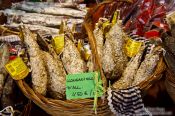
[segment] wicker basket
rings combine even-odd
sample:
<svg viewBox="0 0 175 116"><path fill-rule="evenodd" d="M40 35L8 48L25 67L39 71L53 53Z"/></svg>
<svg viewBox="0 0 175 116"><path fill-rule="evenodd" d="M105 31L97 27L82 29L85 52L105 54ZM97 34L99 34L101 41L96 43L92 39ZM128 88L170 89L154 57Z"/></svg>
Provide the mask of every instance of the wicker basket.
<svg viewBox="0 0 175 116"><path fill-rule="evenodd" d="M31 100L49 114L51 115L62 116L85 116L89 116L96 115L93 109L93 99L88 99L68 100L56 100L48 98L45 97L39 94L34 92L32 88L23 80L18 80L17 83L19 87L26 97ZM105 89L107 89L107 82L102 70L102 67L100 63L98 54L97 53L97 49L95 45L95 41L93 33L93 26L85 19L84 27L87 32L90 45L91 45L93 56L96 66L96 70L100 70L101 76L103 83ZM165 69L165 65L163 61L163 58L161 58L155 71L153 75L143 82L139 84L139 87L144 91L145 91L155 82L161 78L161 75L162 73ZM114 115L110 110L109 108L107 99L106 98L103 100L99 99L98 102L97 115L102 116L110 116Z"/></svg>
<svg viewBox="0 0 175 116"><path fill-rule="evenodd" d="M166 74L166 78L165 83L166 89L168 93L174 102L175 104L175 92L174 94L175 88L175 75L168 70L167 70Z"/></svg>
<svg viewBox="0 0 175 116"><path fill-rule="evenodd" d="M93 100L91 99L87 99L69 100L64 100L66 101L60 100L56 100L48 98L45 97L39 94L35 93L32 89L24 80L19 80L21 81L17 81L17 83L19 86L19 87L27 98L31 100L49 114L54 115L64 116L68 116L72 115L72 116L76 115L77 116L83 115L84 116L90 116L95 115L95 112L93 110ZM139 86L144 93L147 89L148 89L157 81L162 77L162 74L166 67L163 61L163 58L161 58L153 75L152 75L144 81L139 84ZM103 102L100 98L98 101L98 105L97 112L99 116L101 115L102 116L113 115L109 108L108 103L106 98ZM175 87L174 88L175 90ZM175 96L174 97L175 99Z"/></svg>
<svg viewBox="0 0 175 116"><path fill-rule="evenodd" d="M47 98L41 95L36 93L29 87L27 83L22 80L18 81L17 82L20 88L26 97L31 100L37 105L40 107L49 114L51 115L60 116L75 116L73 115L80 116L90 116L95 115L93 108L93 100L89 99L85 99L71 100L64 100L66 101L60 100L56 100ZM98 115L107 116L112 115L112 113L109 108L107 104L107 100L105 99L104 101L100 100L98 100L98 107L97 111Z"/></svg>
<svg viewBox="0 0 175 116"><path fill-rule="evenodd" d="M66 101L60 100L56 100L48 98L34 92L25 81L21 80L19 81L17 81L17 83L19 86L19 87L27 98L31 100L49 114L53 115L66 116L74 115L78 116L81 115L85 116L89 115L90 116L95 115L95 114L92 108L93 108L93 100L89 99L70 100L64 100ZM161 58L155 71L154 74L141 83L140 82L139 86L141 89L141 90L145 91L150 88L153 84L161 78L162 73L165 69L165 65L163 61L163 58ZM97 108L98 115L106 116L107 115L113 115L109 108L107 103L107 99L103 100L105 101L99 100L98 101L98 110ZM175 95L172 97L175 98ZM174 88L175 90L175 85Z"/></svg>

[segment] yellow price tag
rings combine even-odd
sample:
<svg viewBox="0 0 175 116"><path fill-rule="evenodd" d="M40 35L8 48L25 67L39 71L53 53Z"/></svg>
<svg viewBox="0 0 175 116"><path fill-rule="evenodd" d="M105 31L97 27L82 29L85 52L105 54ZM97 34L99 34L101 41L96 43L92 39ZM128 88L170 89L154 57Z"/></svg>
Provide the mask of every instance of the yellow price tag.
<svg viewBox="0 0 175 116"><path fill-rule="evenodd" d="M142 42L140 42L133 40L130 38L127 40L127 42L125 46L125 51L128 57L132 57L136 55L139 51L142 45Z"/></svg>
<svg viewBox="0 0 175 116"><path fill-rule="evenodd" d="M59 35L53 38L52 40L52 44L57 54L60 54L62 51L64 47L64 34L60 34L62 35Z"/></svg>
<svg viewBox="0 0 175 116"><path fill-rule="evenodd" d="M29 74L29 70L26 65L20 57L17 57L17 58L11 61L5 65L5 68L7 71L11 76L14 80L20 80L25 78Z"/></svg>
<svg viewBox="0 0 175 116"><path fill-rule="evenodd" d="M119 19L120 13L119 9L118 11L117 9L114 13L112 20L112 25L115 25Z"/></svg>

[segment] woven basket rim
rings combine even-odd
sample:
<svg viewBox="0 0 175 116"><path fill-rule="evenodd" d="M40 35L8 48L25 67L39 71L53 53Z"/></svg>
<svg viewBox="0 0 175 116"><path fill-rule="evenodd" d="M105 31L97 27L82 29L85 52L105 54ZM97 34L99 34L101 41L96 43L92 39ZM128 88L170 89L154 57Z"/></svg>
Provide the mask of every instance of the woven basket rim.
<svg viewBox="0 0 175 116"><path fill-rule="evenodd" d="M40 107L49 114L52 114L53 116L54 111L51 110L56 110L61 111L63 110L66 115L65 111L66 112L69 112L70 115L70 112L77 115L82 114L85 112L80 110L83 108L89 109L86 111L91 111L93 115L95 112L93 110L93 99L85 99L67 100L60 100L49 98L47 98L39 94L34 92L32 88L23 80L18 80L20 81L16 81L18 86L26 97L31 100L37 105ZM101 99L99 99L98 102L98 106L97 110L98 114L102 114L102 115L106 113L107 114L112 114L112 113L109 109L108 105L107 104L107 99L104 99L104 101Z"/></svg>

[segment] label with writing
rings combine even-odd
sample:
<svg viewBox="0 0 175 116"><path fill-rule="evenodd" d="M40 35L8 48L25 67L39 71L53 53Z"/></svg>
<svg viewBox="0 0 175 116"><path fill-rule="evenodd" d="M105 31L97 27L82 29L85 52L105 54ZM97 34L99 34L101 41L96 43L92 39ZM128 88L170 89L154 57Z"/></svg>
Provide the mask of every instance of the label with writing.
<svg viewBox="0 0 175 116"><path fill-rule="evenodd" d="M18 57L16 58L5 65L5 68L7 71L11 76L14 80L19 80L23 79L29 74L29 70L26 65L20 57Z"/></svg>
<svg viewBox="0 0 175 116"><path fill-rule="evenodd" d="M95 92L95 87L98 85L95 85L95 74L94 72L90 72L90 73L73 74L70 74L66 76L66 98L69 99L76 99L80 98L78 99L89 98L94 98ZM99 97L103 95L103 90L98 90L98 96L96 97ZM100 76L99 74L98 79L100 81L101 81Z"/></svg>
<svg viewBox="0 0 175 116"><path fill-rule="evenodd" d="M59 35L53 38L52 40L52 44L57 54L60 54L62 51L64 47L64 34L60 34L62 35Z"/></svg>
<svg viewBox="0 0 175 116"><path fill-rule="evenodd" d="M136 55L139 51L142 45L142 42L136 41L129 38L126 44L125 49L125 53L126 53L128 57L132 57Z"/></svg>

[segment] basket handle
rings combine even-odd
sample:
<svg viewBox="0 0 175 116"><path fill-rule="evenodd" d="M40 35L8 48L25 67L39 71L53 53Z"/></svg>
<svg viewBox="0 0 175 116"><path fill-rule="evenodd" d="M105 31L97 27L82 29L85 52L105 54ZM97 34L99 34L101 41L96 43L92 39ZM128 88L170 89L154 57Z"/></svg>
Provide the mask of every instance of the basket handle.
<svg viewBox="0 0 175 116"><path fill-rule="evenodd" d="M84 26L86 31L88 35L88 39L92 50L92 56L95 62L94 64L97 64L97 66L95 66L95 70L99 70L100 72L101 77L103 84L104 89L106 90L107 88L107 81L103 73L102 67L99 57L97 50L96 43L94 35L92 31L93 30L90 25L91 24L89 24L85 22L84 22L83 26Z"/></svg>

